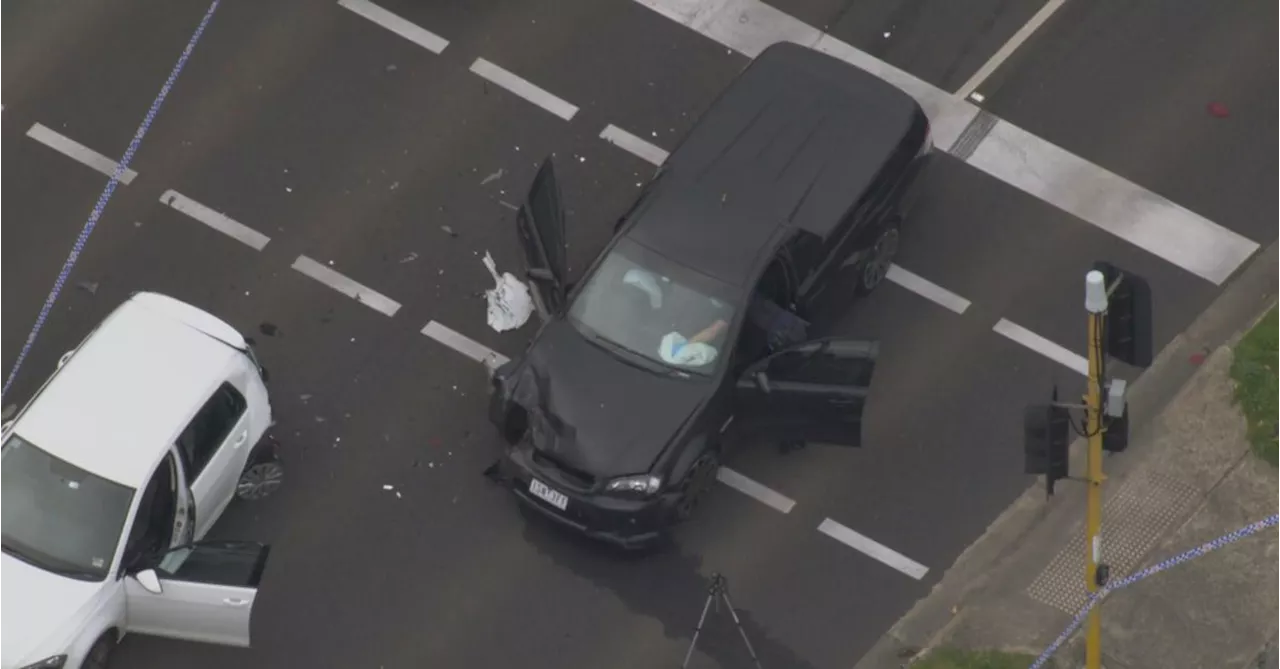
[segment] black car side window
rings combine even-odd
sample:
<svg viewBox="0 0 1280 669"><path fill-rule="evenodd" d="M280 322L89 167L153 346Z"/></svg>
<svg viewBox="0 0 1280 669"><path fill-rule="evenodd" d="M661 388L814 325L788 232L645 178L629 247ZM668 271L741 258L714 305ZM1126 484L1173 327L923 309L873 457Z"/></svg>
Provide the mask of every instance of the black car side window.
<svg viewBox="0 0 1280 669"><path fill-rule="evenodd" d="M246 408L246 401L242 394L231 384L224 382L194 417L178 438L177 444L188 472L189 480L195 480L244 413Z"/></svg>

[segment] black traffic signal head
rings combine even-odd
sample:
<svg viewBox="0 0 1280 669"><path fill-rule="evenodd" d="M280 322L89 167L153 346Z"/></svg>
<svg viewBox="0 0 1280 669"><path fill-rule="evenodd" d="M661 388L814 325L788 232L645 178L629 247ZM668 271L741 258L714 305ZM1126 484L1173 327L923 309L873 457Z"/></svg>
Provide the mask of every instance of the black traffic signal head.
<svg viewBox="0 0 1280 669"><path fill-rule="evenodd" d="M1103 438L1102 447L1104 451L1114 453L1122 452L1127 449L1129 438L1129 411L1127 403L1120 418L1107 420Z"/></svg>
<svg viewBox="0 0 1280 669"><path fill-rule="evenodd" d="M1067 409L1050 404L1025 407L1024 412L1024 440L1025 472L1029 474L1045 474L1048 493L1052 496L1055 481L1068 477L1068 453L1070 429L1070 417Z"/></svg>
<svg viewBox="0 0 1280 669"><path fill-rule="evenodd" d="M1130 365L1142 368L1148 367L1153 359L1152 318L1152 304L1149 284L1143 278L1104 262L1096 262L1093 269L1101 272L1105 278L1105 284L1109 290L1107 314L1105 320L1105 337L1104 342L1106 353L1113 358Z"/></svg>

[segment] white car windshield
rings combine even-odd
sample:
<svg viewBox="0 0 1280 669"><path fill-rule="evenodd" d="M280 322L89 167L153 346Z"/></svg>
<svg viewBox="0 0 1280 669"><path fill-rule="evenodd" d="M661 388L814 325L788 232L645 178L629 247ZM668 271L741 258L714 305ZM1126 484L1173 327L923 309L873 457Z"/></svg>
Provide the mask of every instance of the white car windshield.
<svg viewBox="0 0 1280 669"><path fill-rule="evenodd" d="M85 580L104 580L108 574L135 490L94 475L51 455L16 435L11 435L0 448L0 510L4 552L47 571Z"/></svg>
<svg viewBox="0 0 1280 669"><path fill-rule="evenodd" d="M702 375L710 375L716 370L736 312L733 302L735 292L730 286L673 262L630 240L622 239L612 249L577 295L568 313L571 322L592 335L666 366Z"/></svg>

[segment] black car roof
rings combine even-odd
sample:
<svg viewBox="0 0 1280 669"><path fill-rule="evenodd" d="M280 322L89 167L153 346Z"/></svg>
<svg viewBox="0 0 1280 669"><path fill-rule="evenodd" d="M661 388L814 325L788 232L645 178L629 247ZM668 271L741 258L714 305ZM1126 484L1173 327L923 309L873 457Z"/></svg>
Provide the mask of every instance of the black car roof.
<svg viewBox="0 0 1280 669"><path fill-rule="evenodd" d="M664 173L638 214L628 236L675 261L739 287L751 279L759 257L784 224L826 238L869 186L923 112L911 96L875 76L828 55L791 43L780 43L767 48L738 77L703 116L664 165Z"/></svg>

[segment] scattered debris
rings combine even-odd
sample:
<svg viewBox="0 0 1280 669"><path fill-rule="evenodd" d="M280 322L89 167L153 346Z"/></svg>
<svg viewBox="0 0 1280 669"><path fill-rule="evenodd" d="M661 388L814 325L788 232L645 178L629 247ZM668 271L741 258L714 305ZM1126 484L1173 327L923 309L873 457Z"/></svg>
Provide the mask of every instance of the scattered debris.
<svg viewBox="0 0 1280 669"><path fill-rule="evenodd" d="M398 262L402 264L414 261L418 258L418 254L415 252L411 252Z"/></svg>
<svg viewBox="0 0 1280 669"><path fill-rule="evenodd" d="M504 173L504 169L500 168L495 172L490 174L483 179L480 185L486 185L491 182L501 178Z"/></svg>
<svg viewBox="0 0 1280 669"><path fill-rule="evenodd" d="M77 287L93 295L95 294L99 287L99 282L82 281L77 283Z"/></svg>
<svg viewBox="0 0 1280 669"><path fill-rule="evenodd" d="M452 237L457 237L458 233L448 225L446 224L440 226L440 229L447 234Z"/></svg>
<svg viewBox="0 0 1280 669"><path fill-rule="evenodd" d="M259 326L259 330L263 335L273 337L278 333L278 327L272 323L264 321Z"/></svg>
<svg viewBox="0 0 1280 669"><path fill-rule="evenodd" d="M533 310L532 300L528 287L510 273L499 274L496 268L496 263L487 250L482 261L495 281L495 287L485 292L488 303L487 322L495 331L500 332L519 328L527 322Z"/></svg>

